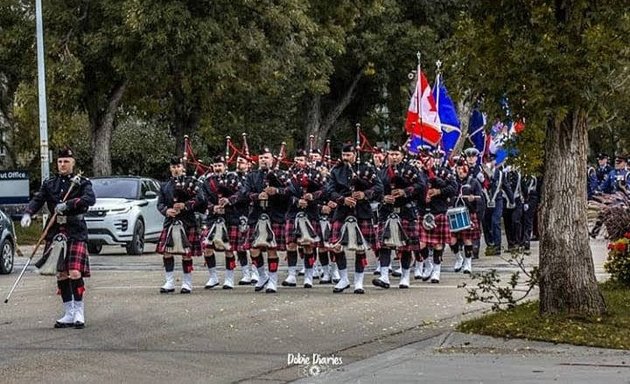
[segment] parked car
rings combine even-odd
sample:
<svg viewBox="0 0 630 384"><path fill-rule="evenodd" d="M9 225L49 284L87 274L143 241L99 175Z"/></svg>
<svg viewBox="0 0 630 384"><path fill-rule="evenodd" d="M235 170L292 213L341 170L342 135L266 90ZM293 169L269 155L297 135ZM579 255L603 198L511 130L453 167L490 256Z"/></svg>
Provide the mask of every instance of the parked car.
<svg viewBox="0 0 630 384"><path fill-rule="evenodd" d="M159 181L149 178L130 176L117 176L113 177L96 177L91 179L96 198L95 204L90 208L85 216L88 229L88 251L94 255L100 253L103 245L114 245L118 244L126 247L127 253L131 255L139 255L143 253L146 242L153 243L157 242L162 229L163 217L157 209L158 194L160 187Z"/></svg>
<svg viewBox="0 0 630 384"><path fill-rule="evenodd" d="M7 274L11 273L13 269L16 249L16 238L14 224L10 217L1 210L0 211L0 274Z"/></svg>

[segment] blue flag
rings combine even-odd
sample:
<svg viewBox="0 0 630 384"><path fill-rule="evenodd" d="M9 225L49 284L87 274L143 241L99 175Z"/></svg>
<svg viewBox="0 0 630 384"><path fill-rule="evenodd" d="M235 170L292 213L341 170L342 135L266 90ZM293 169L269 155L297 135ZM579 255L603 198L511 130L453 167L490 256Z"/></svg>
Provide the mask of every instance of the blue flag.
<svg viewBox="0 0 630 384"><path fill-rule="evenodd" d="M474 109L471 115L469 122L469 131L468 138L473 145L480 153L479 160L480 162L486 152L486 135L484 129L486 123L486 119L485 115L481 113L478 109Z"/></svg>
<svg viewBox="0 0 630 384"><path fill-rule="evenodd" d="M454 105L443 82L442 76L439 74L433 92L434 98L438 107L438 111L440 119L442 132L441 147L445 151L447 159L455 147L461 135L460 123L458 119L456 110Z"/></svg>
<svg viewBox="0 0 630 384"><path fill-rule="evenodd" d="M429 147L432 149L435 149L435 146L432 145L424 140L419 136L413 135L411 135L409 139L408 144L409 152L415 154L419 153L419 148L424 146Z"/></svg>

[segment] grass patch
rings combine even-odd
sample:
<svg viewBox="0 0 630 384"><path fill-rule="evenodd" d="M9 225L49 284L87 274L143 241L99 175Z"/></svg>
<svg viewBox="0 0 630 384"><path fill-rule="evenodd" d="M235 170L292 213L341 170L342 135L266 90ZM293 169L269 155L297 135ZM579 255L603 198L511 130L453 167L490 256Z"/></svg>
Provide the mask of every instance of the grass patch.
<svg viewBox="0 0 630 384"><path fill-rule="evenodd" d="M41 220L33 220L32 224L27 228L22 228L19 222L15 222L14 225L18 242L18 245L22 246L25 245L35 245L39 238L43 232L43 229Z"/></svg>
<svg viewBox="0 0 630 384"><path fill-rule="evenodd" d="M513 309L494 313L475 319L461 323L458 327L459 332L474 333L498 337L518 338L568 344L619 349L630 349L630 288L621 286L611 282L607 282L600 285L608 310L608 314L601 317L573 317L564 315L540 316L538 312L538 301L527 302L517 306Z"/></svg>

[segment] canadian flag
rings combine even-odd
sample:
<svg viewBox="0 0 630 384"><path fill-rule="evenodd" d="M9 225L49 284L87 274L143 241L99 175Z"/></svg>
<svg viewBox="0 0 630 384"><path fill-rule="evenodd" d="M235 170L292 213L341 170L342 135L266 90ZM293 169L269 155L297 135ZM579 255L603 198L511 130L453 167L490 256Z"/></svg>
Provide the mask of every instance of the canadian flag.
<svg viewBox="0 0 630 384"><path fill-rule="evenodd" d="M430 87L425 75L421 70L419 79L409 105L405 125L405 129L407 133L421 138L425 142L433 146L437 146L441 139L441 126L437 106Z"/></svg>

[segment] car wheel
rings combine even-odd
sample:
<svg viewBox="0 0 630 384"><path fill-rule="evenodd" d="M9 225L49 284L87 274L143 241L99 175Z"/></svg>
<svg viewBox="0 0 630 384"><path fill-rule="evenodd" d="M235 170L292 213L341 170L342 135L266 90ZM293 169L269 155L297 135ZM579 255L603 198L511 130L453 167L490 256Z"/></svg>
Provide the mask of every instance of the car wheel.
<svg viewBox="0 0 630 384"><path fill-rule="evenodd" d="M14 252L13 245L9 239L5 239L2 243L0 249L0 274L8 274L12 272L14 263Z"/></svg>
<svg viewBox="0 0 630 384"><path fill-rule="evenodd" d="M102 244L100 244L88 243L88 250L89 254L93 254L95 255L99 254L102 250Z"/></svg>
<svg viewBox="0 0 630 384"><path fill-rule="evenodd" d="M127 244L126 248L129 255L141 255L144 250L144 225L143 221L139 219L136 222L134 229L132 240L131 242Z"/></svg>

